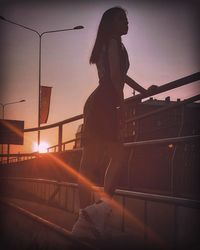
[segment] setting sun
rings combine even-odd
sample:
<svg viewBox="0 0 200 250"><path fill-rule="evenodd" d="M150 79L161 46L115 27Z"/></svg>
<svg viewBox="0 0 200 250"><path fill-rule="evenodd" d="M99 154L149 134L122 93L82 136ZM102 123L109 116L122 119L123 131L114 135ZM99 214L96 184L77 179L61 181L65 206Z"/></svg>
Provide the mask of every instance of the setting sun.
<svg viewBox="0 0 200 250"><path fill-rule="evenodd" d="M43 141L43 143L42 141L39 145L39 147L37 143L34 143L33 147L33 151L36 152L42 153L46 153L49 146L49 144L48 143Z"/></svg>

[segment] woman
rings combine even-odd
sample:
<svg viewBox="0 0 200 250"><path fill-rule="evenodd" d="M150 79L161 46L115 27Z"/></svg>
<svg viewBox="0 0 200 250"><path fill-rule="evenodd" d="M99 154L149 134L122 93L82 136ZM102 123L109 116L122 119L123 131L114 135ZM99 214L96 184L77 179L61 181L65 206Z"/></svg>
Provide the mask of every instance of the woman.
<svg viewBox="0 0 200 250"><path fill-rule="evenodd" d="M92 180L103 154L105 151L109 154L110 160L108 167L105 174L104 183L104 189L105 197L102 197L101 201L90 206L87 206L91 203L90 190L80 182L79 186L80 198L80 205L81 209L78 221L74 226L72 232L75 235L81 235L80 230L81 224L86 220L95 225L96 231L102 235L104 230L104 220L110 212L110 201L115 191L122 167L123 153L123 133L125 121L124 120L124 102L123 89L125 83L141 93L146 92L146 90L129 77L127 73L129 66L129 61L127 52L121 41L121 36L127 34L128 30L128 22L125 10L120 7L114 7L106 11L103 15L99 26L95 43L91 54L90 61L91 64L96 64L99 78L99 85L87 100L84 109L84 129L83 127L84 142L80 173L87 178Z"/></svg>

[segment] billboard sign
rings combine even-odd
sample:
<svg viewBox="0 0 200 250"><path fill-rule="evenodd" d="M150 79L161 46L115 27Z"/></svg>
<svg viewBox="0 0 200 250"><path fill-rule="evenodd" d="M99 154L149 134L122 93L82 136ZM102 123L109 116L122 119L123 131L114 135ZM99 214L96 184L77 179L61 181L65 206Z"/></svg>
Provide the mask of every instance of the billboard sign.
<svg viewBox="0 0 200 250"><path fill-rule="evenodd" d="M24 127L24 121L12 120L10 120L0 119L0 144L8 144L19 145L23 145L24 141L24 131L23 133Z"/></svg>

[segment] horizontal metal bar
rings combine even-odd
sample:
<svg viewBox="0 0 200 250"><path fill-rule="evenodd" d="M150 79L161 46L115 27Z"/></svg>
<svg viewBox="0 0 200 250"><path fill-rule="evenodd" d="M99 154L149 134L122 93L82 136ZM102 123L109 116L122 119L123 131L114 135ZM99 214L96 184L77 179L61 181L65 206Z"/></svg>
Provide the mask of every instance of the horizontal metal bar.
<svg viewBox="0 0 200 250"><path fill-rule="evenodd" d="M150 140L133 142L124 143L124 146L127 147L139 146L146 145L162 144L173 143L185 143L189 142L196 141L200 140L200 135L194 135L190 136L176 137L170 138L166 138ZM41 153L20 154L21 157L22 156L29 156L42 157L42 155L47 154L56 154L56 152L48 152L50 153L46 153L40 154ZM19 154L0 154L0 157L6 157L10 156L11 157L15 157L19 156ZM78 149L65 150L68 152L80 151L83 149L81 148L76 148Z"/></svg>
<svg viewBox="0 0 200 250"><path fill-rule="evenodd" d="M41 128L36 127L34 128L24 129L24 132L33 132L35 131L48 129L56 127L60 125L68 124L69 123L79 120L83 118L83 114L79 115L78 115L67 119L53 124L40 127Z"/></svg>
<svg viewBox="0 0 200 250"><path fill-rule="evenodd" d="M124 196L126 197L138 199L144 199L146 200L160 202L171 203L182 206L188 206L198 208L200 208L200 201L198 200L177 197L165 195L161 195L148 193L141 192L129 190L116 189L115 194L116 195ZM5 180L12 181L20 181L25 182L30 181L28 182L55 184L74 188L78 188L78 183L61 182L53 180L41 179L28 178L10 177L2 177L4 178L0 178L0 181L7 181ZM103 189L103 187L95 186L92 187L92 188L94 192Z"/></svg>
<svg viewBox="0 0 200 250"><path fill-rule="evenodd" d="M187 84L189 84L196 81L200 80L200 72L196 72L196 73L187 76L176 80L160 86L155 89L147 91L146 92L146 93L136 95L136 96L128 98L125 101L126 103L139 101L143 99L144 98L150 97L150 96L162 93L163 92L171 90L175 88L183 86Z"/></svg>
<svg viewBox="0 0 200 250"><path fill-rule="evenodd" d="M68 144L76 141L78 139L72 139L67 141L66 141L61 144L62 145ZM48 150L59 146L57 145L59 144L52 146L48 148Z"/></svg>
<svg viewBox="0 0 200 250"><path fill-rule="evenodd" d="M21 155L17 154L13 153L14 154L0 154L0 157L14 157L18 158L27 157L33 157L31 158L42 157L40 156L45 154L44 153L40 154L42 153L33 153L19 154Z"/></svg>
<svg viewBox="0 0 200 250"><path fill-rule="evenodd" d="M17 154L16 153L10 154L0 154L0 157L18 157L16 158L25 157L38 157L38 158L43 156L44 155L50 154L52 155L58 153L56 152L51 152L43 153L33 152L35 153L31 153ZM69 151L71 150L66 150Z"/></svg>
<svg viewBox="0 0 200 250"><path fill-rule="evenodd" d="M196 101L200 100L200 94L198 95L197 95L182 101L174 103L174 104L167 105L166 107L163 107L153 111L140 115L134 117L130 119L128 119L127 118L126 123L134 121L143 119L152 115L153 115L169 110L174 109L187 104L192 103Z"/></svg>
<svg viewBox="0 0 200 250"><path fill-rule="evenodd" d="M40 154L37 152L33 153L25 153L15 154L17 153L9 154L0 154L0 157L9 157L7 156L12 157L19 157L17 158L26 157L38 157Z"/></svg>
<svg viewBox="0 0 200 250"><path fill-rule="evenodd" d="M200 140L200 135L193 135L191 136L186 136L180 137L168 138L158 139L142 141L134 142L124 143L124 146L127 147L139 146L148 145L162 144L173 143L182 143L186 142L196 141Z"/></svg>
<svg viewBox="0 0 200 250"><path fill-rule="evenodd" d="M132 198L139 199L144 199L146 200L159 202L172 203L177 205L191 207L200 208L200 201L198 200L182 198L178 197L174 197L165 195L152 194L148 193L138 192L134 191L117 189L115 192L116 195L119 195Z"/></svg>

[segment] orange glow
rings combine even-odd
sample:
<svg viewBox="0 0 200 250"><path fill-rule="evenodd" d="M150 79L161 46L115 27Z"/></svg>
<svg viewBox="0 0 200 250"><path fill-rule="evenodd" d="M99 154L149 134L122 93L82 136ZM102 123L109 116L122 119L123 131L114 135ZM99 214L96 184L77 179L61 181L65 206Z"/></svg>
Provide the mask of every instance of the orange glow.
<svg viewBox="0 0 200 250"><path fill-rule="evenodd" d="M49 148L49 144L48 143L43 141L43 143L42 141L39 145L39 147L37 143L34 143L33 146L33 151L36 152L42 153L46 153L48 148Z"/></svg>
<svg viewBox="0 0 200 250"><path fill-rule="evenodd" d="M78 178L79 182L81 183L91 190L92 190L98 193L99 197L107 197L110 204L114 209L120 213L121 210L124 209L124 216L130 221L134 224L135 224L142 230L147 230L150 238L154 241L162 245L164 244L162 240L155 231L146 225L141 221L135 215L130 212L119 203L110 197L104 192L96 188L95 189L95 184L85 177L83 176L69 165L65 162L57 157L57 156L53 154L49 154L50 158L58 165L66 170L71 175L74 177Z"/></svg>

